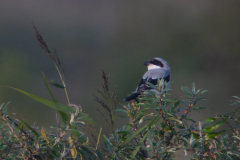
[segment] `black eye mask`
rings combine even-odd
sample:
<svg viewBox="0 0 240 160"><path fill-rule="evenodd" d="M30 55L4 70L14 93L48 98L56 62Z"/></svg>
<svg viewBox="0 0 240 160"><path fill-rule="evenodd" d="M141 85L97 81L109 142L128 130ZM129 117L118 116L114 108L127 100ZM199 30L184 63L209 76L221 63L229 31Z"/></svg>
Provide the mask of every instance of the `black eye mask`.
<svg viewBox="0 0 240 160"><path fill-rule="evenodd" d="M150 63L161 67L162 69L164 65L162 65L164 64L159 61L155 59L153 59L149 61Z"/></svg>

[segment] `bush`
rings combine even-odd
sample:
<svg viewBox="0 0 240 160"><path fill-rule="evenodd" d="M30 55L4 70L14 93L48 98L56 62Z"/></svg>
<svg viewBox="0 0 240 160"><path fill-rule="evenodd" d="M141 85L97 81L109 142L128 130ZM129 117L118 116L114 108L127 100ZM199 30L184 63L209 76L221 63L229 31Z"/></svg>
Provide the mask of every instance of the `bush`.
<svg viewBox="0 0 240 160"><path fill-rule="evenodd" d="M213 117L208 118L203 122L188 118L193 111L198 111L205 108L196 106L197 102L204 99L198 97L207 91L205 90L196 90L194 83L191 89L184 87L181 88L188 100L172 99L167 99L170 90L162 80L158 80L158 85L154 86L150 84L158 92L146 91L138 98L127 105L117 108L116 87L110 93L107 74L102 70L102 90L97 89L97 92L101 97L94 95L94 100L100 104L101 109L96 108L109 127L111 134L101 136L101 127L97 127L92 119L82 110L81 106L70 104L63 76L63 72L59 58L51 53L35 26L34 27L37 38L40 45L51 59L59 74L62 84L51 81L48 83L43 73L46 88L52 100L45 99L16 88L10 87L44 104L57 110L62 121L62 125L57 119L57 125L51 126L50 130L31 126L23 120L10 117L7 113L7 104L2 104L0 108L1 119L0 128L0 135L1 139L0 148L0 155L1 159L64 159L68 158L77 159L147 159L170 160L176 156L176 151L181 150L186 154L191 154L193 160L218 159L239 159L240 139L238 125L240 121L239 111L240 98L236 97L232 104L238 104L238 106L234 111L221 115L218 113ZM50 84L64 90L68 101L68 105L57 103L48 85ZM116 116L126 119L128 123L120 128L116 128L115 123ZM219 129L224 124L226 129ZM107 116L102 112L106 110ZM122 113L120 116L115 113Z"/></svg>

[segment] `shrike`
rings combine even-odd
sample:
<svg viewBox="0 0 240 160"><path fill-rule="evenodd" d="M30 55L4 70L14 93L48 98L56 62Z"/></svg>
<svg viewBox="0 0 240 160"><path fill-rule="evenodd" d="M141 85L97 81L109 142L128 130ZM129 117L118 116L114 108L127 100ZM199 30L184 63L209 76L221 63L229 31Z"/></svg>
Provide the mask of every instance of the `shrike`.
<svg viewBox="0 0 240 160"><path fill-rule="evenodd" d="M126 101L130 101L136 98L141 94L142 90L148 90L153 89L145 82L149 82L153 84L153 85L157 85L157 82L158 78L161 79L163 78L166 83L167 81L167 84L170 80L170 67L168 63L168 62L161 58L156 57L145 62L144 65L147 66L148 70L143 76L138 86L133 94L123 100Z"/></svg>

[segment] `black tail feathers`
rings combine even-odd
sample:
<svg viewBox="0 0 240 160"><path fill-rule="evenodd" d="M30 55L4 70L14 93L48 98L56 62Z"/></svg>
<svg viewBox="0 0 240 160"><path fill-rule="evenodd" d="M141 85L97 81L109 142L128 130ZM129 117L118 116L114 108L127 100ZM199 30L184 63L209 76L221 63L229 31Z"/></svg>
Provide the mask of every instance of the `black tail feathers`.
<svg viewBox="0 0 240 160"><path fill-rule="evenodd" d="M134 93L128 97L123 100L125 101L130 101L136 98L141 94L138 93Z"/></svg>

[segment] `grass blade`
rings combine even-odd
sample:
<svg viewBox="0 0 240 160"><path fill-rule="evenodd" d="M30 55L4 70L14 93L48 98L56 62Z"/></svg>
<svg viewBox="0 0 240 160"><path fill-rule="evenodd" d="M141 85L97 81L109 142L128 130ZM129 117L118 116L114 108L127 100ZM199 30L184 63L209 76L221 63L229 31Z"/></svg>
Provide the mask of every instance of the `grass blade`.
<svg viewBox="0 0 240 160"><path fill-rule="evenodd" d="M45 85L46 85L47 90L49 93L53 101L57 103L57 102L52 93L50 89L45 76L43 72L42 73L43 77ZM66 125L69 121L70 120L66 113L63 112L58 110L58 112L61 118Z"/></svg>
<svg viewBox="0 0 240 160"><path fill-rule="evenodd" d="M61 85L60 84L55 82L52 80L51 79L50 84L58 88L64 89L65 87Z"/></svg>
<svg viewBox="0 0 240 160"><path fill-rule="evenodd" d="M20 92L28 96L37 101L50 107L59 111L61 111L67 113L75 113L76 109L73 107L66 105L65 105L51 101L37 96L24 91L13 87L7 86L8 87Z"/></svg>
<svg viewBox="0 0 240 160"><path fill-rule="evenodd" d="M131 154L130 156L132 160L133 159L134 159L142 144L146 138L147 135L150 130L148 130L140 141L138 145L137 144L137 148L136 146L135 148Z"/></svg>
<svg viewBox="0 0 240 160"><path fill-rule="evenodd" d="M122 148L135 138L138 134L148 128L151 128L152 125L154 125L156 121L161 117L159 116L156 117L149 123L139 129L135 132L129 137L121 144L119 145L119 149Z"/></svg>

